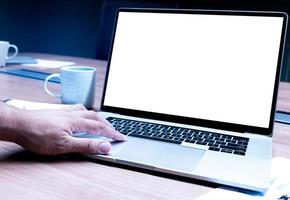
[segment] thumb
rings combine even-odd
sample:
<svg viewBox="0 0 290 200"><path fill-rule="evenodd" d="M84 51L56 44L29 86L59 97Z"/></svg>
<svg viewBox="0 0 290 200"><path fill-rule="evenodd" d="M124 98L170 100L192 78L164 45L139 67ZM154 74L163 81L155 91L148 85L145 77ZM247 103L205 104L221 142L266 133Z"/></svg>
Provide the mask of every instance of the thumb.
<svg viewBox="0 0 290 200"><path fill-rule="evenodd" d="M66 149L66 153L73 153L71 152L78 153L95 153L106 154L110 151L111 147L111 145L110 143L106 141L102 141L94 139L88 138L80 138L70 137L70 141L69 141Z"/></svg>

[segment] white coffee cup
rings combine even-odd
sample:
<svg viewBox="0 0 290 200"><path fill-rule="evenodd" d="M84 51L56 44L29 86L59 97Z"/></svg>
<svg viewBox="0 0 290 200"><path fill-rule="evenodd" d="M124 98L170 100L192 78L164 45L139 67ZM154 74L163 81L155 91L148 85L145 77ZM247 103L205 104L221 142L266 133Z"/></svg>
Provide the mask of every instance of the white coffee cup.
<svg viewBox="0 0 290 200"><path fill-rule="evenodd" d="M44 86L45 91L50 95L59 98L63 104L76 104L78 103L83 105L87 108L92 108L94 104L95 98L96 76L96 68L87 66L70 66L66 67L62 67L60 73L50 75L45 79ZM61 89L60 93L54 93L49 90L47 86L48 80L54 77L58 77L61 81Z"/></svg>
<svg viewBox="0 0 290 200"><path fill-rule="evenodd" d="M2 67L6 66L6 60L9 59L13 58L14 57L18 54L18 49L16 45L11 44L7 41L0 41L0 67ZM14 48L15 52L10 56L8 56L9 48Z"/></svg>

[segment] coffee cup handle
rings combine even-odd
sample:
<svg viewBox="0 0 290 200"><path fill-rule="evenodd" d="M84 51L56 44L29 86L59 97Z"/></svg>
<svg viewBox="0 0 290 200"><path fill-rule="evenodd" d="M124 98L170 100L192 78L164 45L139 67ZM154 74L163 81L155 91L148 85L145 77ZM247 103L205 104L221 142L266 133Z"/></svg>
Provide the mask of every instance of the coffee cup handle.
<svg viewBox="0 0 290 200"><path fill-rule="evenodd" d="M46 77L44 84L44 88L46 92L47 93L52 96L56 97L61 98L61 94L57 94L50 91L47 86L48 81L52 78L56 77L60 79L61 78L60 74L56 73L58 74L52 74Z"/></svg>
<svg viewBox="0 0 290 200"><path fill-rule="evenodd" d="M15 45L11 44L10 46L9 44L9 48L14 48L15 50L14 54L10 56L7 56L6 59L10 59L15 57L18 53L18 47Z"/></svg>

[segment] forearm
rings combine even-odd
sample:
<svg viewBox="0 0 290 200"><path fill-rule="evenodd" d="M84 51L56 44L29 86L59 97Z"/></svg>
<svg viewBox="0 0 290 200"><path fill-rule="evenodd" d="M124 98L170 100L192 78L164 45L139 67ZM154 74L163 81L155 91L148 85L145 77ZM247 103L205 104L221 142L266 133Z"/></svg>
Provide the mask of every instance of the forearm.
<svg viewBox="0 0 290 200"><path fill-rule="evenodd" d="M24 124L25 124L24 119L25 121L25 111L9 106L6 104L2 102L0 102L0 140L15 142L19 139L23 123Z"/></svg>

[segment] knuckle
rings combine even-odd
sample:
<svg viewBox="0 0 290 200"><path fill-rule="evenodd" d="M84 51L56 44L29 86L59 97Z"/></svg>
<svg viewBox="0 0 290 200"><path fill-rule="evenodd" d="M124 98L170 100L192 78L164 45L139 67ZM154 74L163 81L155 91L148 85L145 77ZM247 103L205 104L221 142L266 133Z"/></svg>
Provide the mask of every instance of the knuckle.
<svg viewBox="0 0 290 200"><path fill-rule="evenodd" d="M98 121L97 120L96 125L97 129L102 130L107 126L102 122Z"/></svg>
<svg viewBox="0 0 290 200"><path fill-rule="evenodd" d="M91 118L96 119L97 117L96 112L92 111L87 111L88 116Z"/></svg>
<svg viewBox="0 0 290 200"><path fill-rule="evenodd" d="M69 151L68 146L68 141L65 141L67 140L63 138L63 139L56 141L55 146L56 147L52 150L51 154L58 154L67 153Z"/></svg>
<svg viewBox="0 0 290 200"><path fill-rule="evenodd" d="M95 113L95 116L97 120L102 121L107 121L105 119L101 117L98 113Z"/></svg>
<svg viewBox="0 0 290 200"><path fill-rule="evenodd" d="M87 112L93 115L96 115L96 112L91 110L87 111Z"/></svg>
<svg viewBox="0 0 290 200"><path fill-rule="evenodd" d="M85 146L84 152L93 153L96 151L96 148L93 141L92 140L88 140Z"/></svg>
<svg viewBox="0 0 290 200"><path fill-rule="evenodd" d="M71 119L70 124L69 126L71 127L71 131L72 133L75 132L80 131L86 129L85 126L86 128L86 121L83 119L79 118L79 119L72 120Z"/></svg>

